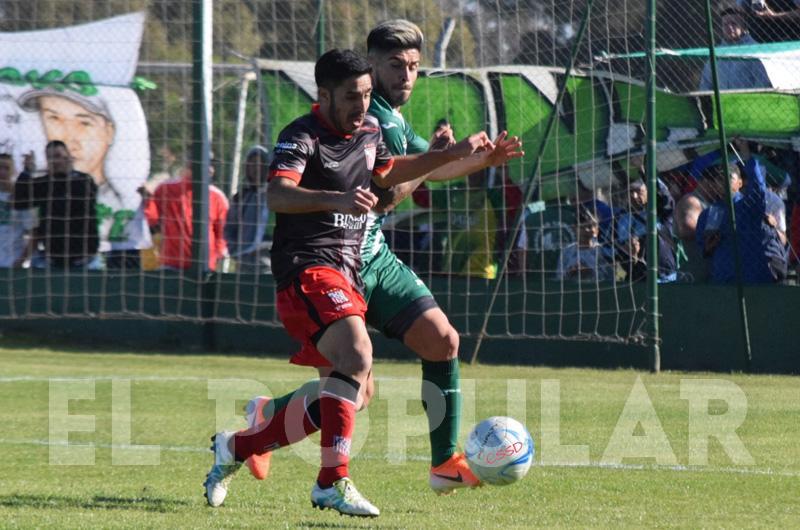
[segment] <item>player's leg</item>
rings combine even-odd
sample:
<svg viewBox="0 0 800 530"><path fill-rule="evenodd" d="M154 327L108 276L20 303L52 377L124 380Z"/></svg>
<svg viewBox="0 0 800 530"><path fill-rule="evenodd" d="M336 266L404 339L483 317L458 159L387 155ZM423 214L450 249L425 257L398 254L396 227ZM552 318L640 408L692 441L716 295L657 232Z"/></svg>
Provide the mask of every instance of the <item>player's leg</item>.
<svg viewBox="0 0 800 530"><path fill-rule="evenodd" d="M366 350L371 366L371 345L362 318L367 306L340 272L324 267L313 267L301 273L293 285L279 292L277 299L278 313L289 334L303 344L302 349L292 357L292 363L317 367L331 366L330 361L317 349L315 342L326 337L323 347L336 350L332 355L337 356L340 372L347 376L364 356ZM253 455L297 441L324 424L323 419L324 399L319 402L319 420L314 422L313 400L289 399L281 410L282 416L273 418L272 429L250 429L240 432L218 433L214 438L215 463L208 475L205 485L209 505L218 506L224 501L230 479L242 462ZM345 328L339 320L357 321L364 330L355 341L344 338L350 349L339 352L342 346L331 331ZM357 515L376 515L377 510L369 504L367 508L341 503L333 507L340 511ZM364 377L357 369L354 373L357 380ZM340 354L350 361L346 362L338 360ZM305 394L317 395L317 391L310 391ZM358 402L358 391L352 401ZM329 296L333 292L338 296ZM356 360L352 359L354 351Z"/></svg>
<svg viewBox="0 0 800 530"><path fill-rule="evenodd" d="M461 395L458 353L459 337L442 310L437 307L426 310L416 318L403 335L403 342L420 357L422 369L422 401L428 418L431 449L431 462L430 485L437 493L446 494L460 487L474 487L480 484L469 468L463 454L456 451L460 425Z"/></svg>
<svg viewBox="0 0 800 530"><path fill-rule="evenodd" d="M349 316L331 324L325 331L317 344L318 351L330 362L330 368L321 370L320 393L321 468L311 494L312 505L321 509L330 508L349 515L366 516L378 516L380 511L358 492L349 476L349 462L351 442L355 426L356 409L363 400L361 388L366 388L372 365L372 345L362 316Z"/></svg>
<svg viewBox="0 0 800 530"><path fill-rule="evenodd" d="M388 248L383 248L370 265L377 279L373 288L367 314L367 321L390 337L400 339L421 358L423 376L422 400L429 423L432 468L431 477L431 487L439 493L448 493L457 487L476 486L479 482L470 471L462 455L455 451L459 431L461 399L458 358L459 336L433 298L432 294L414 272L391 253Z"/></svg>

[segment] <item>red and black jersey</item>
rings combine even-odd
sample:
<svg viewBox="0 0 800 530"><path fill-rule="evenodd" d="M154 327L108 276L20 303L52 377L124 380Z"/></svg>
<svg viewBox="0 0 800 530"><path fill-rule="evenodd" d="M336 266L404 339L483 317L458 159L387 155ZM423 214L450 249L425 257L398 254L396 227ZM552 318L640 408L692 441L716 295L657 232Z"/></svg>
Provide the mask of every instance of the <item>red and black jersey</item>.
<svg viewBox="0 0 800 530"><path fill-rule="evenodd" d="M274 157L270 167L270 180L278 177L291 179L305 189L347 192L359 187L368 189L374 174L384 174L391 169L392 158L383 141L378 122L368 114L360 128L351 135L343 135L328 124L315 105L311 113L295 120L282 131L274 150ZM272 269L278 289L282 289L299 273L310 266L321 265L329 266L341 271L356 286L360 288L360 246L366 225L366 215L357 216L336 212L317 212L300 214L276 214L272 251Z"/></svg>

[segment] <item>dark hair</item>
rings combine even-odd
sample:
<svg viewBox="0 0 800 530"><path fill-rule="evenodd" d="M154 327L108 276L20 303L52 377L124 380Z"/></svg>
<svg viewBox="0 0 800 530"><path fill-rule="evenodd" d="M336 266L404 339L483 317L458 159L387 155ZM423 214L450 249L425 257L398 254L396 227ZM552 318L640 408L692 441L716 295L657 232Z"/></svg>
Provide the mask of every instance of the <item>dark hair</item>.
<svg viewBox="0 0 800 530"><path fill-rule="evenodd" d="M724 181L725 180L723 167L720 163L707 167L701 171L701 179L715 180ZM730 161L728 166L731 174L736 174L740 179L742 176L741 170L736 162Z"/></svg>
<svg viewBox="0 0 800 530"><path fill-rule="evenodd" d="M8 153L2 152L4 153L0 153L0 160L13 160L12 155Z"/></svg>
<svg viewBox="0 0 800 530"><path fill-rule="evenodd" d="M727 16L737 16L741 19L743 27L747 28L747 15L744 10L737 7L733 7L731 8L727 8L720 12L719 17L720 18Z"/></svg>
<svg viewBox="0 0 800 530"><path fill-rule="evenodd" d="M396 19L383 22L378 25L370 31L367 40L367 46L368 54L375 51L386 52L397 49L412 49L421 50L423 43L423 34L417 25L405 19Z"/></svg>
<svg viewBox="0 0 800 530"><path fill-rule="evenodd" d="M62 141L60 140L51 140L46 144L45 149L46 152L54 148L62 147L63 148L69 152L67 145Z"/></svg>
<svg viewBox="0 0 800 530"><path fill-rule="evenodd" d="M317 61L315 67L315 80L318 87L325 88L332 91L344 81L350 78L372 73L372 68L369 62L363 57L354 51L350 50L332 49L321 56Z"/></svg>

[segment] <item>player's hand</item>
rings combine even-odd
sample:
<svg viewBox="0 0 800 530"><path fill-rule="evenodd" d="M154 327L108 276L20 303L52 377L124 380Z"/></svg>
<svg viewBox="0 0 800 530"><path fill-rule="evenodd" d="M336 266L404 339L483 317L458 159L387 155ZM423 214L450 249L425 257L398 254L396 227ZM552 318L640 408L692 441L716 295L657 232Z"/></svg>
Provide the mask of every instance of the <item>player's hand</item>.
<svg viewBox="0 0 800 530"><path fill-rule="evenodd" d="M24 155L23 160L23 166L25 171L29 173L33 173L35 171L36 167L35 155L33 151L30 151Z"/></svg>
<svg viewBox="0 0 800 530"><path fill-rule="evenodd" d="M487 166L491 166L498 167L504 165L510 160L522 157L525 153L521 150L522 142L520 138L516 136L508 137L507 131L502 131L494 141L494 149L487 151L487 158L486 162Z"/></svg>
<svg viewBox="0 0 800 530"><path fill-rule="evenodd" d="M378 202L377 196L367 189L357 188L357 189L342 193L339 199L339 205L337 211L354 215L360 215L368 213Z"/></svg>
<svg viewBox="0 0 800 530"><path fill-rule="evenodd" d="M495 147L484 130L481 132L471 135L457 143L447 150L457 159L460 159L471 155L476 152L493 150Z"/></svg>
<svg viewBox="0 0 800 530"><path fill-rule="evenodd" d="M149 199L152 195L146 185L142 185L138 187L136 191L140 194L143 200Z"/></svg>
<svg viewBox="0 0 800 530"><path fill-rule="evenodd" d="M434 132L429 143L429 151L436 151L448 149L456 144L452 128L449 123L444 123L437 128Z"/></svg>

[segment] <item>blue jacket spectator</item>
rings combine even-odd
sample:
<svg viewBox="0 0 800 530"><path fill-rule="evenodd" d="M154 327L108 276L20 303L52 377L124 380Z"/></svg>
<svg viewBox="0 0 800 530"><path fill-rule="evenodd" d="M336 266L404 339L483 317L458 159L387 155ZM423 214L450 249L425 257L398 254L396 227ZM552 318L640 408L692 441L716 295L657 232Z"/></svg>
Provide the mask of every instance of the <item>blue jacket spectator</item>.
<svg viewBox="0 0 800 530"><path fill-rule="evenodd" d="M637 180L630 184L630 196L631 210L620 213L615 226L615 240L618 256L626 263L632 280L638 280L646 277L647 250L648 246L646 242L647 230L647 216L646 205L648 201L647 189L643 181ZM677 264L676 247L673 235L673 224L674 200L665 184L659 180L656 200L658 245L658 282L672 282L677 280Z"/></svg>
<svg viewBox="0 0 800 530"><path fill-rule="evenodd" d="M270 273L270 241L266 238L269 215L267 207L266 188L265 184L268 168L268 152L263 146L254 146L247 153L245 164L245 182L240 192L234 195L229 208L223 233L227 244L230 256L238 261L238 271Z"/></svg>
<svg viewBox="0 0 800 530"><path fill-rule="evenodd" d="M769 203L765 168L762 162L746 153L745 171L747 178L742 194L735 198L734 205L742 264L742 278L745 283L770 283L782 280L786 276L788 256L786 248L773 222L777 213ZM711 259L711 277L713 283L730 283L736 281L733 248L733 235L730 229L727 211L724 202L719 202L703 212L698 220L697 239L698 244Z"/></svg>

